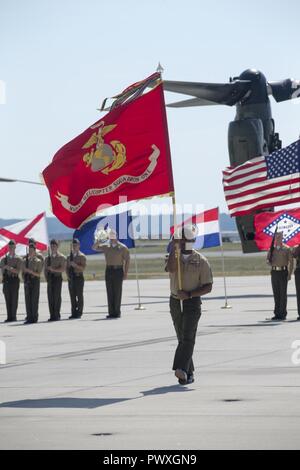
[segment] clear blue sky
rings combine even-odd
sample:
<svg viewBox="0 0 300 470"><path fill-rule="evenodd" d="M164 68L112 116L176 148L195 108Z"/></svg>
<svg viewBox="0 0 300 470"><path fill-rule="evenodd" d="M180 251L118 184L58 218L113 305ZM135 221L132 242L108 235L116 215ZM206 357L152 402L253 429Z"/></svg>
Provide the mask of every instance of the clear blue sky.
<svg viewBox="0 0 300 470"><path fill-rule="evenodd" d="M288 78L300 79L299 47L300 41L300 5L298 0L254 0L250 2L234 0L208 2L200 0L182 2L175 0L153 0L148 2L139 0L0 0L0 79L6 82L6 104L0 106L0 134L1 176L37 180L39 174L60 147L100 117L97 108L104 97L111 96L132 83L153 73L159 60L165 69L163 78L173 80L225 82L249 67L261 69L270 81ZM229 121L234 118L235 108L221 107L168 109L168 118L177 200L182 203L203 203L207 208L219 205L222 211L226 209L221 182L221 170L228 164L227 129ZM1 183L0 218L19 217L30 217L45 209L50 215L48 193L45 187ZM297 139L300 132L300 99L276 105L272 98L273 114L284 145ZM180 96L168 94L165 101L176 101Z"/></svg>

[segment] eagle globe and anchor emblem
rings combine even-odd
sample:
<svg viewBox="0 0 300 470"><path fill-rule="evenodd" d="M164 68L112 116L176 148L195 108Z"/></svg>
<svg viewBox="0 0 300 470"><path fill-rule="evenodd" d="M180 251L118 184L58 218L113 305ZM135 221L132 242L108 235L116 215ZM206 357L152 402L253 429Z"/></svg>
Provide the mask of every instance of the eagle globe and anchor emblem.
<svg viewBox="0 0 300 470"><path fill-rule="evenodd" d="M92 172L96 172L100 171L104 174L107 175L113 171L122 167L126 161L126 147L119 140L113 140L108 143L105 143L104 136L113 130L118 125L114 124L105 126L104 120L91 127L93 128L98 128L98 131L93 133L87 142L83 145L82 149L89 149L89 151L83 155L83 160L87 167L90 167Z"/></svg>
<svg viewBox="0 0 300 470"><path fill-rule="evenodd" d="M118 140L113 140L106 142L103 137L117 127L117 124L106 125L103 120L90 127L98 130L89 137L88 141L80 148L88 151L83 155L82 159L86 167L93 172L100 172L107 176L112 172L123 167L126 162L126 148L124 144ZM79 211L90 197L95 196L101 196L113 192L124 183L133 184L137 184L143 182L151 176L156 168L157 162L161 152L157 145L151 144L152 152L149 157L149 163L146 169L139 176L124 175L104 187L88 188L83 195L78 203L74 205L69 202L69 196L58 191L54 197L59 200L63 208L70 212L75 213Z"/></svg>

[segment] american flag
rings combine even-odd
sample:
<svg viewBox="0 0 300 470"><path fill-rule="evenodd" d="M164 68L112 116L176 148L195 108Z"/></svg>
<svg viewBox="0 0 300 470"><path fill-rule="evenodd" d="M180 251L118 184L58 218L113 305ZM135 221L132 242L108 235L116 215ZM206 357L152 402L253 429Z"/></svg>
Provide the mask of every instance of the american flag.
<svg viewBox="0 0 300 470"><path fill-rule="evenodd" d="M240 216L249 214L259 209L270 208L277 206L298 202L300 201L300 139L292 144L285 148L274 152L270 155L257 157L247 161L243 164L235 167L228 167L223 172L223 184L225 196L229 211L232 216Z"/></svg>

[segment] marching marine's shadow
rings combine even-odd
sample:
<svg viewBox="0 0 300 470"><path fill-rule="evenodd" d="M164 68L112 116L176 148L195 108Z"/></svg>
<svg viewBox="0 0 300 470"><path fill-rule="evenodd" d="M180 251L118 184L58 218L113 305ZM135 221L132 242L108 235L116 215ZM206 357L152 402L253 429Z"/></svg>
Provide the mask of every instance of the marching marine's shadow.
<svg viewBox="0 0 300 470"><path fill-rule="evenodd" d="M178 384L175 385L160 387L140 392L144 397L146 396L157 395L161 395L174 392L189 392L194 390Z"/></svg>
<svg viewBox="0 0 300 470"><path fill-rule="evenodd" d="M171 385L173 386L160 387L139 392L143 395L130 398L84 398L62 397L57 398L35 399L22 400L9 402L0 403L0 408L21 408L36 409L59 408L92 409L100 407L143 398L147 396L166 394L172 392L185 392L193 390L179 385Z"/></svg>
<svg viewBox="0 0 300 470"><path fill-rule="evenodd" d="M131 400L131 398L108 398L104 399L90 398L81 398L63 397L58 398L36 399L22 400L18 401L1 403L0 408L28 408L32 409L51 408L78 408L91 409L109 405L125 401Z"/></svg>

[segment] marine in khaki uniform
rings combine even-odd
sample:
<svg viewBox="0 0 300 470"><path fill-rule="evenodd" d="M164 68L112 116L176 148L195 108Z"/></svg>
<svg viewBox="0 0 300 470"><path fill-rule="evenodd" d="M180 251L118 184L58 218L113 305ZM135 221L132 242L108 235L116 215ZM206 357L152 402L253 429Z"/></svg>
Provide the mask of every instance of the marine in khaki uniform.
<svg viewBox="0 0 300 470"><path fill-rule="evenodd" d="M195 238L193 227L185 226L181 234L182 238L171 242L170 247L170 252L166 262L166 271L169 272L171 293L170 298L170 311L178 340L178 345L175 354L173 365L173 369L180 384L182 385L194 382L194 365L192 359L198 323L201 315L201 296L211 292L212 288L213 280L211 269L207 259L198 252L193 249ZM179 291L178 274L178 264L176 254L176 242L180 247L180 265L182 285L182 289Z"/></svg>
<svg viewBox="0 0 300 470"><path fill-rule="evenodd" d="M13 322L17 320L17 313L19 293L19 288L20 282L19 275L22 265L22 260L20 256L16 256L15 252L16 244L14 240L10 240L8 244L8 254L1 259L1 264L3 287L3 291L5 299L7 312L7 318L4 322Z"/></svg>
<svg viewBox="0 0 300 470"><path fill-rule="evenodd" d="M271 318L272 321L280 321L285 320L287 313L287 286L293 271L293 262L292 251L287 245L283 244L283 232L276 232L274 240L274 246L269 251L267 255L267 260L271 267L271 280L274 299L275 304L274 309L274 317Z"/></svg>
<svg viewBox="0 0 300 470"><path fill-rule="evenodd" d="M68 280L68 284L71 303L71 316L68 318L71 319L79 318L82 316L84 303L83 291L84 287L84 271L86 267L86 257L80 250L80 241L77 239L73 239L72 246L70 254L67 258L67 268L66 268Z"/></svg>
<svg viewBox="0 0 300 470"><path fill-rule="evenodd" d="M50 242L50 251L47 256L45 260L44 269L44 273L47 283L47 292L48 302L50 317L48 321L59 321L61 317L60 314L62 298L61 296L63 277L62 279L62 274L66 268L66 259L64 255L58 251L58 241L53 238Z"/></svg>
<svg viewBox="0 0 300 470"><path fill-rule="evenodd" d="M44 265L44 257L40 252L36 251L36 255L42 262ZM28 241L28 247L31 243L32 244L36 245L36 240L33 238L29 238Z"/></svg>
<svg viewBox="0 0 300 470"><path fill-rule="evenodd" d="M300 321L300 245L297 246L292 249L292 256L296 259L296 267L294 272L295 278L295 285L296 289L297 301L298 321Z"/></svg>
<svg viewBox="0 0 300 470"><path fill-rule="evenodd" d="M27 316L26 319L25 324L29 324L36 323L38 320L39 294L40 294L40 278L43 268L43 262L41 258L41 255L37 256L35 243L30 242L29 247L29 251L27 255L23 258L23 265L22 267L24 283L25 299L26 312Z"/></svg>
<svg viewBox="0 0 300 470"><path fill-rule="evenodd" d="M109 244L102 244L97 242L92 246L93 250L103 252L105 256L106 266L105 276L109 313L107 316L108 319L120 318L121 314L121 309L122 287L123 282L127 277L130 261L129 249L125 245L118 241L117 234L113 229L109 233Z"/></svg>
<svg viewBox="0 0 300 470"><path fill-rule="evenodd" d="M32 237L28 239L28 248L29 250L29 245L32 244L36 245L36 240ZM36 250L36 255L42 262L44 265L44 258L42 254L37 251ZM25 319L26 322L27 318L27 316Z"/></svg>

